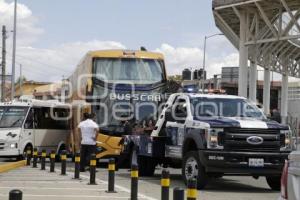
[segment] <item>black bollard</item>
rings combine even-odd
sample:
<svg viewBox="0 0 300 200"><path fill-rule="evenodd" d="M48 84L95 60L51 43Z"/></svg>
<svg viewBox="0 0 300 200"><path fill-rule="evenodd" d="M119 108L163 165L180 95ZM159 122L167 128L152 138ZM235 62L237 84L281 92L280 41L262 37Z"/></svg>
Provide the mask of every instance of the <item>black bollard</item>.
<svg viewBox="0 0 300 200"><path fill-rule="evenodd" d="M80 154L78 151L75 155L75 166L74 179L80 179Z"/></svg>
<svg viewBox="0 0 300 200"><path fill-rule="evenodd" d="M138 170L138 165L134 164L131 167L131 200L137 200L138 198L138 175L139 177Z"/></svg>
<svg viewBox="0 0 300 200"><path fill-rule="evenodd" d="M96 155L94 154L92 154L90 160L90 183L88 184L92 185L96 185Z"/></svg>
<svg viewBox="0 0 300 200"><path fill-rule="evenodd" d="M174 187L173 194L173 200L184 200L185 196L184 193L184 189L177 187L175 189Z"/></svg>
<svg viewBox="0 0 300 200"><path fill-rule="evenodd" d="M107 193L114 193L116 192L114 188L115 184L115 160L116 159L112 158L109 160L108 171L108 189Z"/></svg>
<svg viewBox="0 0 300 200"><path fill-rule="evenodd" d="M22 200L22 191L18 190L11 190L9 193L9 200Z"/></svg>
<svg viewBox="0 0 300 200"><path fill-rule="evenodd" d="M64 149L61 153L61 175L66 175L66 158L67 160L66 152Z"/></svg>
<svg viewBox="0 0 300 200"><path fill-rule="evenodd" d="M46 150L42 150L41 159L41 170L45 170L45 166L46 156Z"/></svg>
<svg viewBox="0 0 300 200"><path fill-rule="evenodd" d="M37 148L34 148L33 157L33 168L37 168L37 159L38 155Z"/></svg>
<svg viewBox="0 0 300 200"><path fill-rule="evenodd" d="M52 150L50 154L50 172L55 172L55 160L56 154L55 150Z"/></svg>
<svg viewBox="0 0 300 200"><path fill-rule="evenodd" d="M165 170L162 171L161 186L161 200L169 200L169 194L170 180L170 176L169 171Z"/></svg>
<svg viewBox="0 0 300 200"><path fill-rule="evenodd" d="M197 198L197 183L196 179L190 179L189 181L188 179L187 190L187 200L196 200Z"/></svg>
<svg viewBox="0 0 300 200"><path fill-rule="evenodd" d="M27 149L26 154L26 161L27 159L26 165L29 166L30 166L31 161L32 153L31 149Z"/></svg>

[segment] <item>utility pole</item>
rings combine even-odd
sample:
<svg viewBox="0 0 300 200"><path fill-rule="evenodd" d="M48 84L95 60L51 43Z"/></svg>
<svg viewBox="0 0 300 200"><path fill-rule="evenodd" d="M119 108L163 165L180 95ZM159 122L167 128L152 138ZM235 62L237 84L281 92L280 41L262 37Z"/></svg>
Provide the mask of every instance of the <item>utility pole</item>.
<svg viewBox="0 0 300 200"><path fill-rule="evenodd" d="M15 99L14 98L15 92L15 63L16 57L15 59L16 55L16 39L17 23L17 0L14 0L14 22L13 39L13 45L12 62L12 69L11 86L11 100Z"/></svg>
<svg viewBox="0 0 300 200"><path fill-rule="evenodd" d="M1 82L1 102L4 102L5 100L5 86L6 70L6 42L7 36L6 27L4 26L2 26L2 61L1 65L2 69Z"/></svg>
<svg viewBox="0 0 300 200"><path fill-rule="evenodd" d="M20 94L20 98L23 94L22 86L23 82L22 71L22 64L20 64L20 73L19 78L20 76L19 81Z"/></svg>

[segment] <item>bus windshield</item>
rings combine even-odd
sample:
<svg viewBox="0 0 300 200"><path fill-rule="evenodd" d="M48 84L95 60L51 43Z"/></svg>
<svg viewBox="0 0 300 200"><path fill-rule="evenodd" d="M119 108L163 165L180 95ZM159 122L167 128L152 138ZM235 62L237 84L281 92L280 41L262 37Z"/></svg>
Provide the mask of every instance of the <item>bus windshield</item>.
<svg viewBox="0 0 300 200"><path fill-rule="evenodd" d="M162 82L164 79L163 62L159 60L151 59L124 58L107 58L102 59L96 59L94 62L94 73L97 79L108 83L123 82L121 81L128 82L135 84L152 84Z"/></svg>
<svg viewBox="0 0 300 200"><path fill-rule="evenodd" d="M0 128L6 128L21 127L26 116L28 109L28 107L23 107L7 106L5 106L0 107Z"/></svg>

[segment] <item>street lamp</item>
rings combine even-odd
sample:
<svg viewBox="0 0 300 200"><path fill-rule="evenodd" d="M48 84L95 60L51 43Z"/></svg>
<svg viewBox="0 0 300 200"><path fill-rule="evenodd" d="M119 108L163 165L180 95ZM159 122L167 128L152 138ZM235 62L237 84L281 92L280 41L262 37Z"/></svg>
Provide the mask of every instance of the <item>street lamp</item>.
<svg viewBox="0 0 300 200"><path fill-rule="evenodd" d="M205 36L204 43L203 58L203 67L202 78L203 76L202 81L202 93L204 93L204 86L205 84L204 85L205 79L205 69L206 65L205 67L206 63L205 64L206 60L206 43L207 39L217 36L220 36L225 34L219 33L216 34L214 34L209 36Z"/></svg>
<svg viewBox="0 0 300 200"><path fill-rule="evenodd" d="M12 62L12 69L11 86L11 100L15 99L14 98L15 92L15 67L16 51L16 39L17 23L17 0L14 0L14 22L13 39L13 45Z"/></svg>

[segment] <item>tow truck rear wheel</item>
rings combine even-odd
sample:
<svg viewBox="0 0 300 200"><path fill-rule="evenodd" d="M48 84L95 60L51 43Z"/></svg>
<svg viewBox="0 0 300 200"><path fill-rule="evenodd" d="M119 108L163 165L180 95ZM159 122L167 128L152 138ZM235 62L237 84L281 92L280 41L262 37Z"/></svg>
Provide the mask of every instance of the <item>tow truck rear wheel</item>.
<svg viewBox="0 0 300 200"><path fill-rule="evenodd" d="M268 176L267 175L266 180L268 184L271 189L276 191L280 191L281 187L281 177L279 176Z"/></svg>
<svg viewBox="0 0 300 200"><path fill-rule="evenodd" d="M201 164L199 156L197 152L195 151L191 151L186 153L183 159L182 174L184 180L186 184L189 179L191 179L195 178L197 181L197 189L204 189L208 182L208 175L206 174L204 166Z"/></svg>

